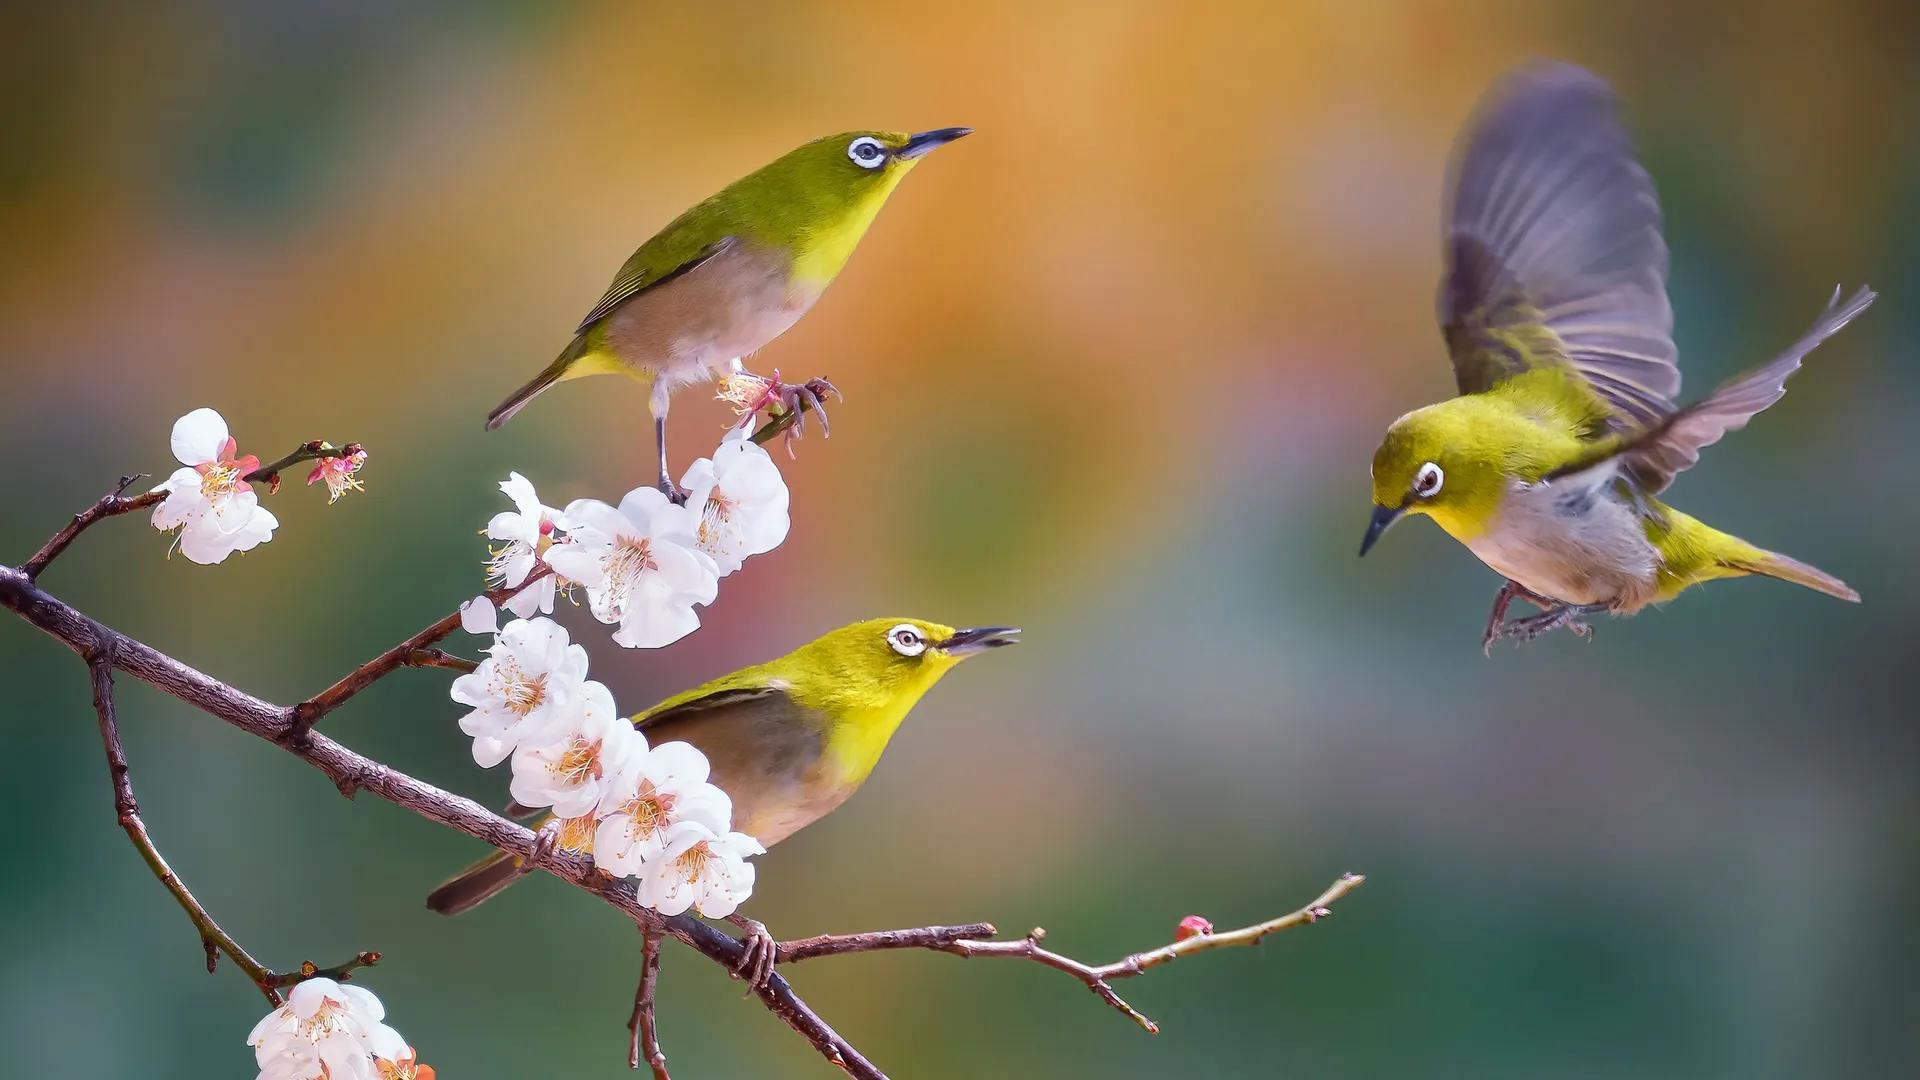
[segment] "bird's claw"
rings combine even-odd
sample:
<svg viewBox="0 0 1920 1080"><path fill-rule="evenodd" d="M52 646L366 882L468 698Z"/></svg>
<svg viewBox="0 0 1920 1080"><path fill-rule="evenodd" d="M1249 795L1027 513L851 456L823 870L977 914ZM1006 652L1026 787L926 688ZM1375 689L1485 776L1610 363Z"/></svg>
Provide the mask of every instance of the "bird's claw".
<svg viewBox="0 0 1920 1080"><path fill-rule="evenodd" d="M529 856L520 860L517 869L518 875L524 876L551 857L558 845L561 833L561 822L557 819L548 821L535 830L533 843Z"/></svg>
<svg viewBox="0 0 1920 1080"><path fill-rule="evenodd" d="M1554 629L1564 627L1579 637L1591 639L1592 629L1580 617L1606 610L1606 604L1578 605L1566 604L1535 592L1516 581L1509 579L1500 586L1482 638L1483 654L1490 657L1492 648L1498 641L1508 638L1531 641ZM1516 598L1524 599L1541 609L1540 614L1507 622L1504 618L1511 603Z"/></svg>
<svg viewBox="0 0 1920 1080"><path fill-rule="evenodd" d="M740 961L732 968L732 977L746 980L749 994L765 989L771 978L777 957L777 942L763 923L743 916L728 916L728 921L742 929L744 947Z"/></svg>
<svg viewBox="0 0 1920 1080"><path fill-rule="evenodd" d="M1566 629L1582 639L1591 639L1593 629L1582 617L1605 610L1605 605L1579 605L1557 604L1536 615L1513 620L1489 627L1482 646L1489 654L1493 643L1508 638L1530 642L1556 629Z"/></svg>
<svg viewBox="0 0 1920 1080"><path fill-rule="evenodd" d="M807 413L812 412L818 420L823 437L830 437L830 425L824 402L829 395L844 400L837 387L825 379L816 377L799 384L780 383L776 369L769 391L772 402L785 412L792 413L794 417L793 425L787 435L790 440L804 437Z"/></svg>
<svg viewBox="0 0 1920 1080"><path fill-rule="evenodd" d="M662 476L656 486L674 505L685 505L690 495L689 491L681 488L668 477Z"/></svg>
<svg viewBox="0 0 1920 1080"><path fill-rule="evenodd" d="M844 397L833 383L823 378L815 377L801 383L787 383L782 381L777 367L770 376L744 375L751 385L757 382L758 390L740 404L743 415L766 409L776 420L791 417L790 424L783 433L790 453L792 441L805 435L806 413L812 412L818 420L823 437L830 437L830 425L825 406L828 396L844 401Z"/></svg>

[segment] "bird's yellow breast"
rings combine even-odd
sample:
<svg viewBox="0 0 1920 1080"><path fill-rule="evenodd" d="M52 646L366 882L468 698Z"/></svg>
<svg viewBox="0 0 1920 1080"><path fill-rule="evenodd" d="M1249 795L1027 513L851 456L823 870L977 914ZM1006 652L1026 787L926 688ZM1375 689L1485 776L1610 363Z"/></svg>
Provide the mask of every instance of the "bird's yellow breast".
<svg viewBox="0 0 1920 1080"><path fill-rule="evenodd" d="M863 191L846 211L805 228L795 246L791 282L797 287L823 291L840 273L901 178L909 169L904 167L895 169Z"/></svg>

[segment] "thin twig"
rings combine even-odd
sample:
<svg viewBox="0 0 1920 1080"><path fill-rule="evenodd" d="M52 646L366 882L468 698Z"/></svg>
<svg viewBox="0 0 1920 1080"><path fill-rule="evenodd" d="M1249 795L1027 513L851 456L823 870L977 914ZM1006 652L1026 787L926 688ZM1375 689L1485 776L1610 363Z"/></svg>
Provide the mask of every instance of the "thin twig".
<svg viewBox="0 0 1920 1080"><path fill-rule="evenodd" d="M363 451L363 447L357 443L349 443L340 447L334 447L324 441L314 440L303 444L281 458L256 468L241 478L248 482L266 482L270 492L276 492L281 482L280 473L293 465L318 459L350 457Z"/></svg>
<svg viewBox="0 0 1920 1080"><path fill-rule="evenodd" d="M86 510L77 514L20 567L29 579L36 579L43 570L69 546L80 533L102 519L145 509L157 505L168 496L163 489L128 498L125 491L147 474L135 474L122 477L116 487ZM297 463L324 458L347 457L361 452L363 448L356 442L338 448L317 440L305 443L280 459L250 471L242 479L248 482L267 482L271 492L278 489L281 471Z"/></svg>
<svg viewBox="0 0 1920 1080"><path fill-rule="evenodd" d="M322 968L309 961L303 961L299 968L289 973L273 975L269 981L272 986L284 988L315 978L325 978L338 982L348 982L357 969L378 965L383 955L376 951L362 951L344 963L330 967Z"/></svg>
<svg viewBox="0 0 1920 1080"><path fill-rule="evenodd" d="M415 649L403 659L402 665L412 667L432 667L471 673L479 667L477 661L454 655L438 648Z"/></svg>
<svg viewBox="0 0 1920 1080"><path fill-rule="evenodd" d="M835 935L831 934L782 942L776 945L776 964L783 964L821 957L860 952L902 949L925 949L952 952L955 942L992 938L998 935L998 928L988 922L954 926L932 926L920 928Z"/></svg>
<svg viewBox="0 0 1920 1080"><path fill-rule="evenodd" d="M636 990L633 1010L628 1025L630 1036L628 1065L632 1069L638 1069L644 1057L656 1080L670 1080L666 1065L666 1058L659 1045L654 1004L659 971L661 938L657 935L643 931L642 971Z"/></svg>
<svg viewBox="0 0 1920 1080"><path fill-rule="evenodd" d="M156 505L167 497L164 491L149 492L140 496L126 497L125 491L144 477L144 473L122 477L115 488L104 495L89 508L77 514L48 540L20 569L30 579L34 579L73 542L80 533L102 519L144 509Z"/></svg>
<svg viewBox="0 0 1920 1080"><path fill-rule="evenodd" d="M198 931L208 973L216 971L218 955L225 953L275 1008L284 1003L274 984L274 973L252 957L239 943L224 931L158 851L141 818L130 778L130 769L119 734L112 676L114 648L110 638L87 657L92 683L94 705L111 776L117 820L155 877L169 890Z"/></svg>
<svg viewBox="0 0 1920 1080"><path fill-rule="evenodd" d="M776 950L777 963L858 952L919 947L965 957L1013 957L1031 960L1071 975L1149 1033L1158 1033L1158 1025L1120 998L1109 982L1136 976L1181 957L1217 948L1258 945L1265 937L1332 915L1331 905L1364 882L1364 876L1350 873L1343 875L1311 903L1286 915L1231 931L1195 935L1158 948L1134 953L1106 965L1089 965L1041 947L1046 931L1037 928L1021 939L1009 941L984 940L998 933L989 923L823 936L781 943Z"/></svg>
<svg viewBox="0 0 1920 1080"><path fill-rule="evenodd" d="M428 657L449 655L430 648L460 627L461 613L456 610L360 665L325 690L294 707L294 722L286 737L294 741L305 738L324 716L382 678L403 666L452 666L456 665L426 662ZM520 585L489 590L484 595L497 606L550 573L550 569L541 563Z"/></svg>

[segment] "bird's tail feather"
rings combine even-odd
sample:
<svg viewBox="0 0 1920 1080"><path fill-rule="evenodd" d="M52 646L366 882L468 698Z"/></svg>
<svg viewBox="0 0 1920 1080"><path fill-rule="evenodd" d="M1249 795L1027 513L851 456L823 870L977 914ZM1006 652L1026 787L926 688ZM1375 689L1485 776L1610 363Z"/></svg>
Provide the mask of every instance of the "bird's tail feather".
<svg viewBox="0 0 1920 1080"><path fill-rule="evenodd" d="M486 430L494 430L508 421L536 396L566 376L569 369L590 350L587 335L583 333L576 336L554 361L531 380L513 393L489 414L486 424Z"/></svg>
<svg viewBox="0 0 1920 1080"><path fill-rule="evenodd" d="M519 858L496 852L465 870L432 892L427 899L427 908L444 915L456 915L474 907L502 891L523 875Z"/></svg>
<svg viewBox="0 0 1920 1080"><path fill-rule="evenodd" d="M1839 579L1819 569L1785 555L1772 552L1762 552L1756 557L1729 564L1738 570L1771 577L1803 586L1836 598L1856 603L1860 601L1859 593Z"/></svg>

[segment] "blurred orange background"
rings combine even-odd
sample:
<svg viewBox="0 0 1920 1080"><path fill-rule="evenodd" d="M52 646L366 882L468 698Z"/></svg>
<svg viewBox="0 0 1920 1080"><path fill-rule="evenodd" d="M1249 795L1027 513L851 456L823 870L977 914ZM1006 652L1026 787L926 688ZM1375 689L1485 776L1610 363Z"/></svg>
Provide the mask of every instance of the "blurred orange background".
<svg viewBox="0 0 1920 1080"><path fill-rule="evenodd" d="M908 178L834 289L757 364L835 380L848 399L791 464L793 537L728 581L698 634L662 652L622 652L580 611L565 615L622 704L634 708L863 616L1024 625L1029 642L959 670L917 710L868 788L839 814L763 858L752 912L783 936L985 918L1095 961L1162 942L1190 911L1231 926L1297 907L1344 869L1372 876L1327 925L1161 972L1124 989L1166 1032L1149 1040L1054 972L912 954L820 961L793 972L799 990L895 1076L1774 1076L1896 1074L1911 1060L1916 739L1912 708L1915 367L1920 27L1902 5L1333 4L896 4L234 4L17 8L0 52L0 366L0 540L13 563L124 472L166 473L172 419L209 404L264 458L313 437L368 446L367 490L330 509L310 491L282 492L274 542L216 569L162 558L166 542L134 518L101 526L42 580L93 615L274 701L297 700L473 593L496 481L518 468L553 502L620 495L653 467L643 391L614 379L562 385L502 432L482 435L485 411L550 358L632 248L685 206L806 139L847 128L977 127ZM1660 612L1482 659L1477 637L1498 579L1434 528L1407 526L1358 563L1369 454L1392 417L1452 391L1432 312L1441 183L1455 130L1498 74L1537 55L1586 64L1617 85L1668 213L1677 337L1691 396L1793 340L1839 281L1879 286L1881 304L1813 358L1781 405L1710 453L1672 497L1709 521L1838 572L1867 596L1858 609L1768 582L1714 585ZM140 799L164 851L229 929L270 964L386 952L366 981L441 1076L620 1075L638 940L595 901L540 880L456 922L436 919L419 900L478 846L367 798L348 805L299 762L141 688L122 705ZM116 829L80 665L19 622L0 620L8 696L0 1036L32 1075L250 1075L243 1038L260 1004L237 975L204 976L191 932ZM828 1075L828 1066L703 960L668 949L660 1022L677 1076ZM472 766L440 672L402 672L326 722L349 745L487 803L505 802L505 777ZM676 466L711 446L728 414L694 388L674 408Z"/></svg>

